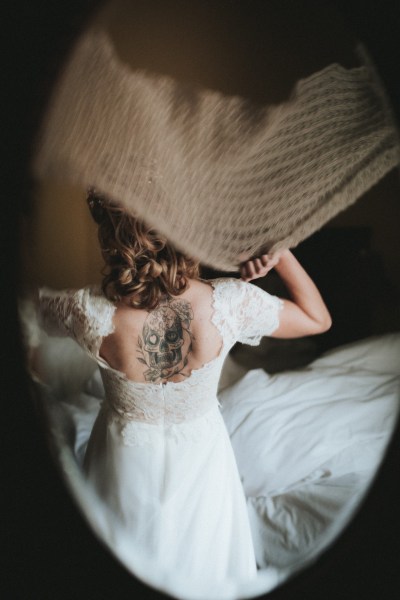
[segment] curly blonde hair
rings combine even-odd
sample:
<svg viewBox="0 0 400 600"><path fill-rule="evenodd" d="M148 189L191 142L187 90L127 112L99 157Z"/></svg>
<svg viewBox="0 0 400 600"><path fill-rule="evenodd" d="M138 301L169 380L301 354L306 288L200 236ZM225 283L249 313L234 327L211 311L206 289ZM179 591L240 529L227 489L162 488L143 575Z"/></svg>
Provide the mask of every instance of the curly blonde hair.
<svg viewBox="0 0 400 600"><path fill-rule="evenodd" d="M181 295L188 288L188 279L199 278L199 262L185 255L170 244L165 237L118 205L110 201L93 188L89 188L87 200L92 216L98 225L98 236L104 261L102 289L106 297L115 302L124 297L129 297L131 306L136 308L153 309L167 296Z"/></svg>

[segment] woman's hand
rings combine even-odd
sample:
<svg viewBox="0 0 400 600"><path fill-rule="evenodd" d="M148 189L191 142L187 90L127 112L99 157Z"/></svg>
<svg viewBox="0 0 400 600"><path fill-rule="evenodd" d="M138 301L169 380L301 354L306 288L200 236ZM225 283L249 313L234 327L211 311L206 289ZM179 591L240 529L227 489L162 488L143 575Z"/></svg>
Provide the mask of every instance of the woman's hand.
<svg viewBox="0 0 400 600"><path fill-rule="evenodd" d="M240 268L241 280L248 282L257 278L263 277L278 264L281 257L286 251L278 251L272 255L264 254L257 258L251 259L241 264Z"/></svg>

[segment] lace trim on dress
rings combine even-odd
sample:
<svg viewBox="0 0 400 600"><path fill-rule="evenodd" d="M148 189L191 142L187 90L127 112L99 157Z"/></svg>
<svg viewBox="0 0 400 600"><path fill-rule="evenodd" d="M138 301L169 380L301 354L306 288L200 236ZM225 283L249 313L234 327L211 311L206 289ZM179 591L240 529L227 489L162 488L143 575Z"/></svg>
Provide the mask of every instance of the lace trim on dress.
<svg viewBox="0 0 400 600"><path fill-rule="evenodd" d="M238 341L250 345L259 345L262 337L271 335L279 326L279 314L283 307L283 301L279 298L268 293L257 286L243 282L239 282L243 290L240 301L236 308L239 330Z"/></svg>
<svg viewBox="0 0 400 600"><path fill-rule="evenodd" d="M219 278L210 281L213 288L212 303L213 312L211 320L219 332L223 340L220 354L223 352L227 345L232 346L236 340L236 334L234 313L232 309L232 285L236 283L236 279L230 279Z"/></svg>
<svg viewBox="0 0 400 600"><path fill-rule="evenodd" d="M279 314L283 307L283 301L254 285L232 278L220 278L212 281L215 292L214 296L215 308L213 322L224 337L232 345L237 341L251 345L258 345L262 337L270 335L279 327Z"/></svg>
<svg viewBox="0 0 400 600"><path fill-rule="evenodd" d="M71 336L75 340L97 360L100 346L103 338L114 332L113 316L117 307L103 296L98 285L78 290L55 291L45 287L39 290L41 322L48 333Z"/></svg>
<svg viewBox="0 0 400 600"><path fill-rule="evenodd" d="M87 321L86 340L88 344L88 348L96 359L102 358L99 355L100 346L104 338L114 332L115 328L113 318L117 307L103 295L100 288L96 286L92 288L87 288L88 300L85 306Z"/></svg>
<svg viewBox="0 0 400 600"><path fill-rule="evenodd" d="M278 316L280 301L256 287L234 279L217 279L210 282L213 288L211 321L221 335L221 347L217 355L198 369L193 369L187 379L177 382L172 381L162 384L138 382L128 379L126 375L106 364L101 370L107 400L112 418L120 423L123 437L126 427L130 430L129 422L139 422L154 425L162 425L169 428L186 424L206 414L217 402L217 392L222 363L233 344L239 339L255 343L263 336L274 330L279 324Z"/></svg>
<svg viewBox="0 0 400 600"><path fill-rule="evenodd" d="M216 435L222 424L222 418L218 410L214 407L205 414L198 418L179 424L170 424L162 428L162 436L160 436L160 425L152 425L146 422L131 421L127 423L121 422L110 416L110 422L117 422L121 427L120 432L123 439L123 444L130 447L139 446L152 445L166 438L171 440L177 444L184 443L198 444L206 439L209 440Z"/></svg>
<svg viewBox="0 0 400 600"><path fill-rule="evenodd" d="M222 363L228 351L237 340L257 343L262 335L267 335L277 327L279 300L256 287L231 278L212 280L212 308L211 321L221 336L221 346L217 355L198 369L193 369L187 379L177 382L172 381L162 384L130 381L124 373L112 368L99 354L102 339L114 331L113 317L116 309L115 305L106 299L97 286L77 291L69 291L53 293L42 291L41 310L47 321L53 321L66 333L70 335L94 357L99 365L104 385L106 401L105 406L111 420L120 423L122 436L131 439L130 431L136 431L131 423L140 423L152 426L161 426L180 438L185 430L190 437L192 429L187 424L192 423L195 431L194 421L210 412L218 404L217 393Z"/></svg>
<svg viewBox="0 0 400 600"><path fill-rule="evenodd" d="M151 438L154 429L135 428L131 423L139 423L156 426L162 426L168 430L169 434L181 439L193 435L195 430L194 421L202 417L218 404L217 392L222 362L234 341L234 331L230 323L233 319L225 317L226 300L229 295L229 285L225 287L220 280L211 281L213 289L211 321L217 329L221 337L221 347L217 355L198 369L193 369L187 379L177 382L171 381L164 384L137 382L129 379L125 374L106 365L101 369L111 421L117 421L121 427L121 435L127 439L132 439L132 430L136 437ZM193 431L187 424L193 423Z"/></svg>
<svg viewBox="0 0 400 600"><path fill-rule="evenodd" d="M104 369L101 370L108 405L115 418L121 422L136 421L157 425L163 425L180 424L197 418L203 415L217 403L217 390L220 371L220 365L213 360L213 365L194 371L190 378L181 382L170 382L166 384L159 384L137 383L129 380L122 376L118 372Z"/></svg>
<svg viewBox="0 0 400 600"><path fill-rule="evenodd" d="M124 373L113 368L103 359L99 356L96 357L103 367L119 375L127 382L137 386L144 386L147 388L154 386L166 385L170 386L174 384L181 385L185 384L192 385L197 385L196 377L203 374L206 371L213 368L215 364L225 357L225 352L228 351L235 341L235 331L232 325L232 314L228 319L224 313L224 303L229 295L225 292L228 291L229 284L224 291L224 285L225 279L220 279L210 280L213 290L211 303L212 307L212 311L211 322L216 328L221 338L221 346L216 356L205 363L200 367L191 370L188 378L178 382L170 381L163 384L154 384L147 382L137 382L128 378ZM104 337L113 331L113 329L105 334Z"/></svg>
<svg viewBox="0 0 400 600"><path fill-rule="evenodd" d="M51 335L62 335L69 336L76 338L75 331L79 329L79 324L83 325L84 314L78 310L79 302L84 290L66 290L59 292L45 287L39 289L39 321L44 330ZM75 316L77 322L75 326Z"/></svg>

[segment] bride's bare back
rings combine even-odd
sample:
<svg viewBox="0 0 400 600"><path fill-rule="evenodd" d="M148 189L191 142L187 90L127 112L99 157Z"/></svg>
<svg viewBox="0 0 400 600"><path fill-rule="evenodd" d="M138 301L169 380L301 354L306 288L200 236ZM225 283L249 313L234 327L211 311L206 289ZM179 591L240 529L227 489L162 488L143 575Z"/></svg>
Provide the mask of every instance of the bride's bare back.
<svg viewBox="0 0 400 600"><path fill-rule="evenodd" d="M155 383L164 383L168 381L179 382L188 377L192 370L199 368L217 356L221 348L222 342L220 334L212 322L213 308L213 290L211 285L197 280L190 280L190 284L182 295L168 298L152 310L136 309L123 302L118 303L114 316L114 332L103 340L100 350L100 354L110 366L122 372L132 381Z"/></svg>
<svg viewBox="0 0 400 600"><path fill-rule="evenodd" d="M106 262L102 287L105 297L115 303L116 308L113 320L114 331L101 342L100 355L111 367L125 374L128 379L138 382L159 383L183 381L194 370L200 368L217 356L222 346L222 339L212 321L213 311L213 287L199 279L199 262L183 254L171 246L166 238L116 204L105 198L94 189L89 188L87 200L93 217L99 227L98 234L103 256ZM274 266L287 288L292 301L283 300L279 326L273 335L279 337L299 337L325 331L330 325L330 316L315 285L290 251L285 250L272 257L266 255L245 261L241 267L242 278L247 282L264 275Z"/></svg>

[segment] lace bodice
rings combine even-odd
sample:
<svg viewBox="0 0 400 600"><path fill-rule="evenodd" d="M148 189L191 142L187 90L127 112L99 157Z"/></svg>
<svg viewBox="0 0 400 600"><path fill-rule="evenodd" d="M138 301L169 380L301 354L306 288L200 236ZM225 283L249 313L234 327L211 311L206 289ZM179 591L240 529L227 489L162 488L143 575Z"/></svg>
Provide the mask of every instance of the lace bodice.
<svg viewBox="0 0 400 600"><path fill-rule="evenodd" d="M262 336L271 334L278 326L281 301L253 285L234 279L227 278L210 281L213 287L213 310L212 321L222 337L222 346L218 355L200 368L193 370L188 378L183 381L161 384L136 382L129 379L121 372L111 367L99 354L102 339L114 331L113 317L116 307L104 297L99 287L89 287L79 290L67 290L58 293L44 287L40 291L40 313L43 326L49 334L68 335L75 339L99 365L105 390L105 407L121 422L127 423L131 421L173 425L193 420L206 414L217 402L218 382L225 357L236 341L249 344L258 344Z"/></svg>

